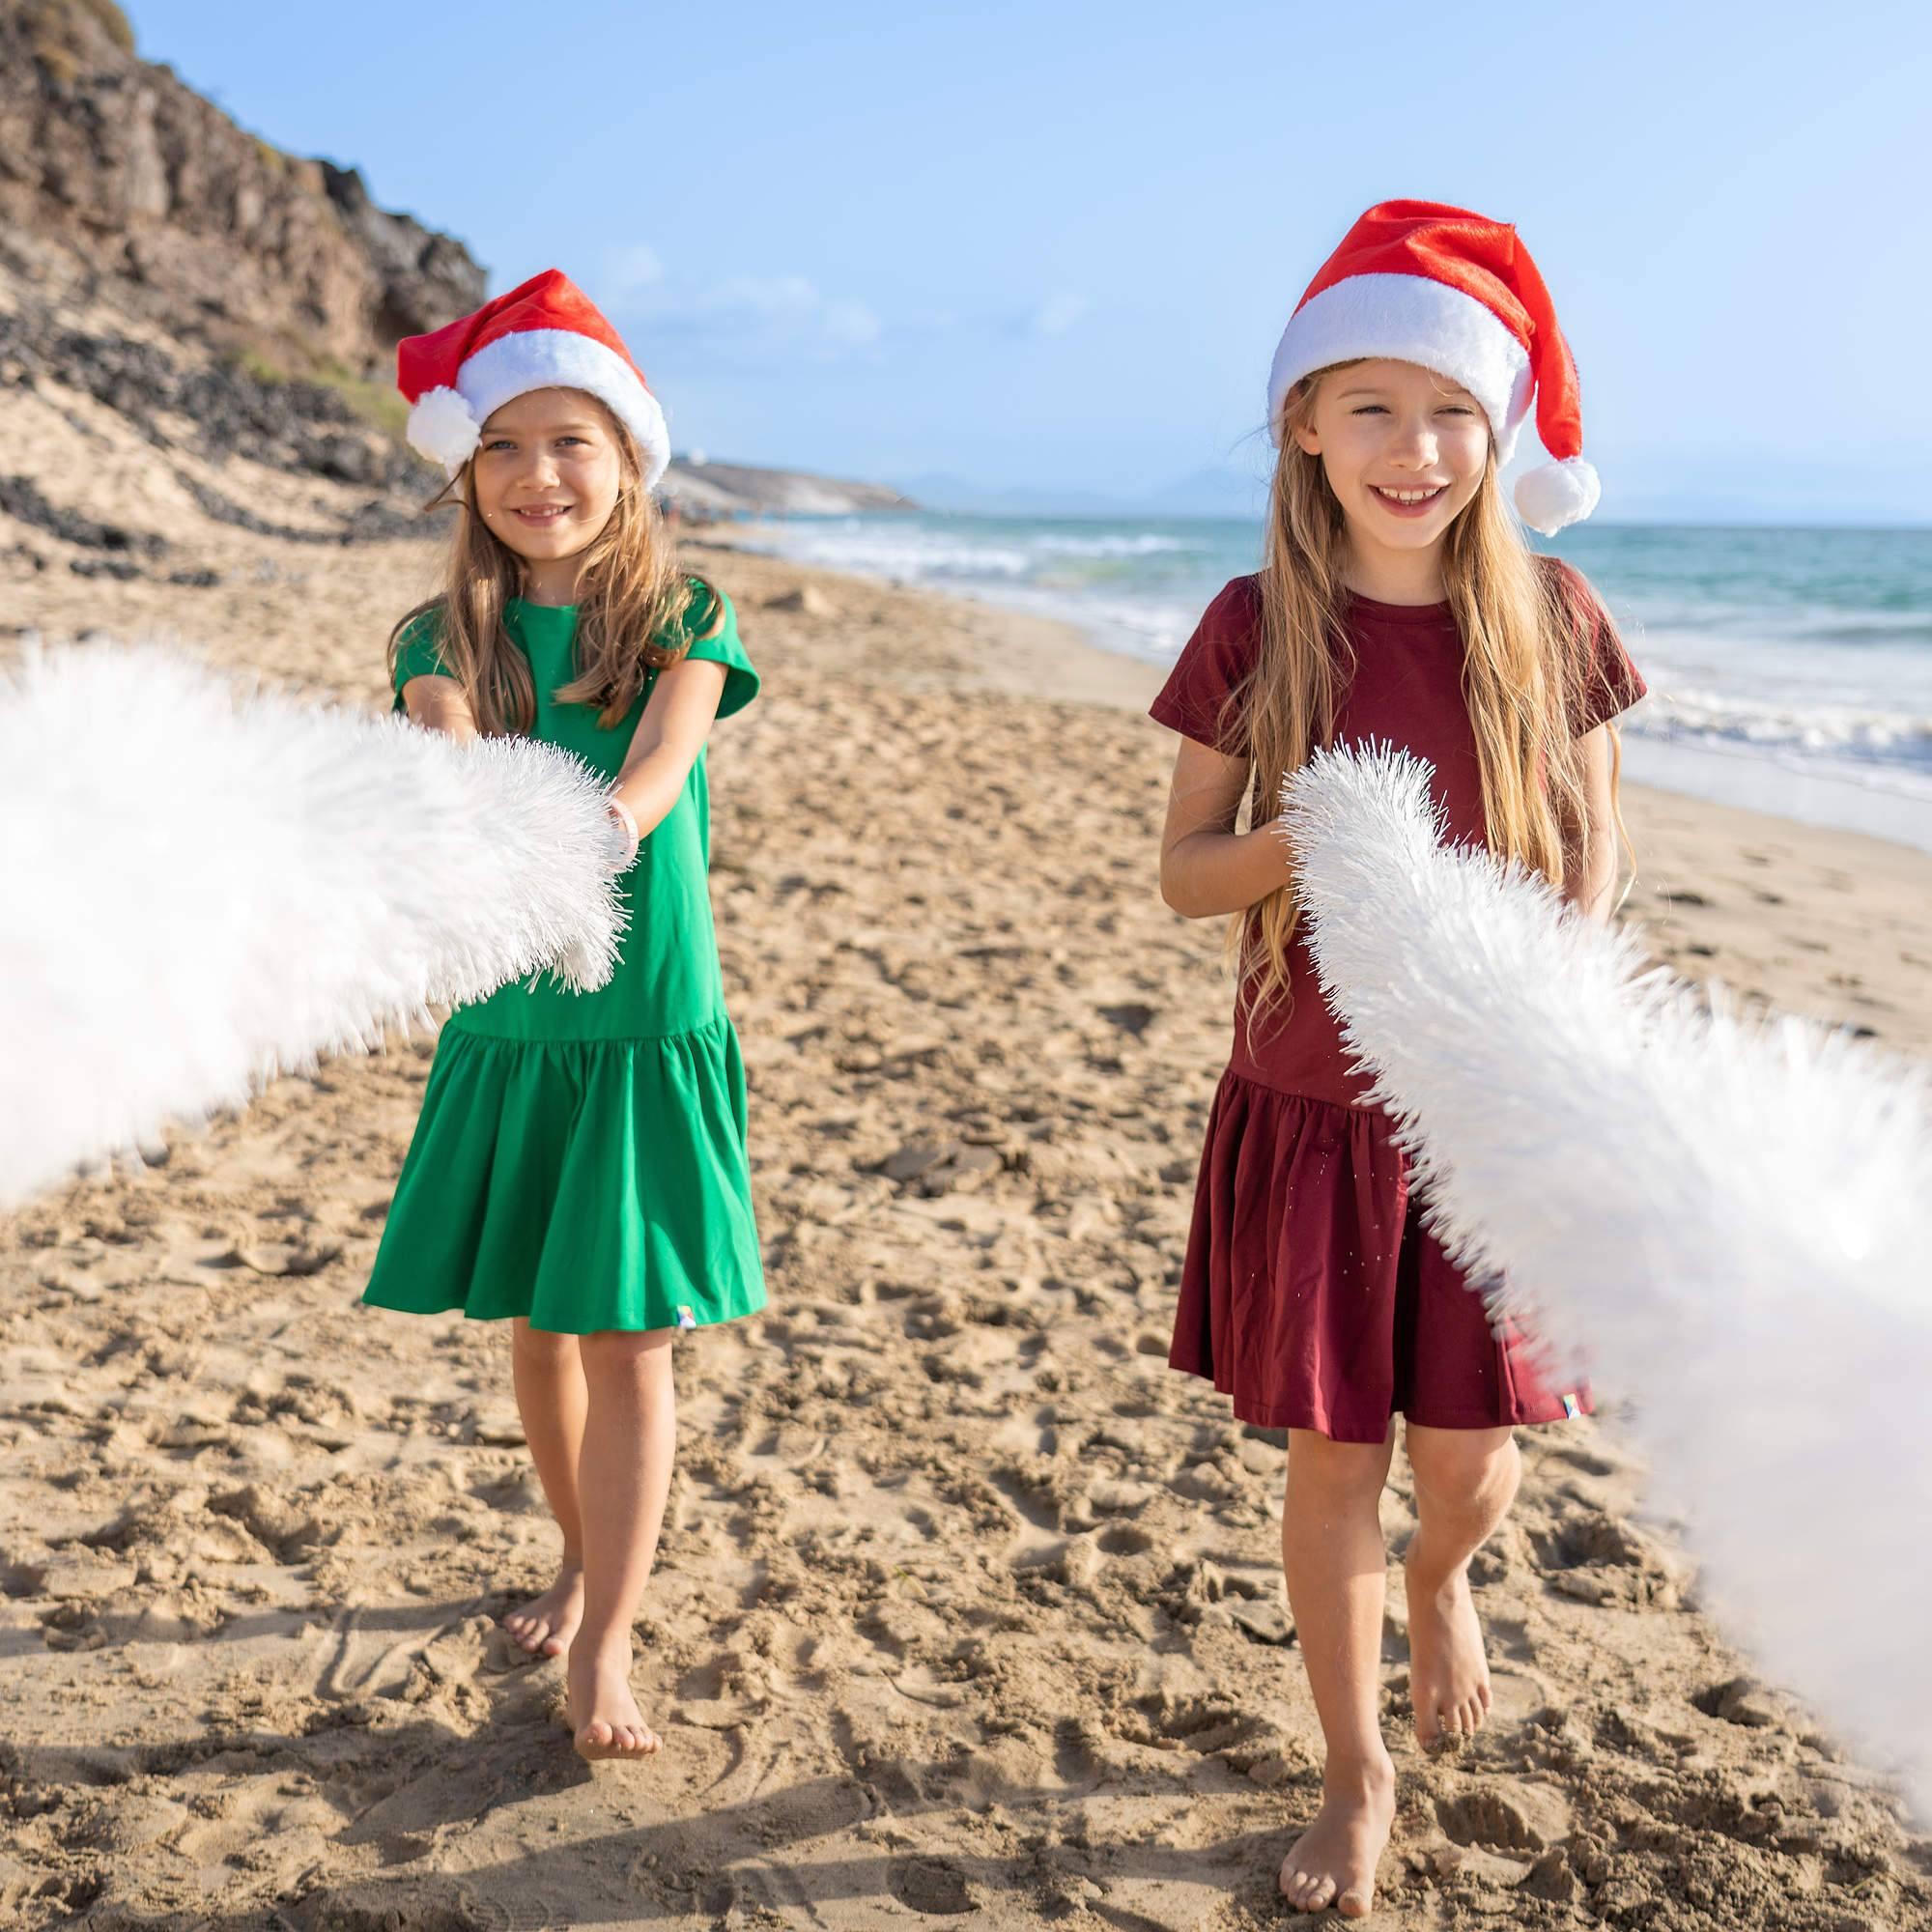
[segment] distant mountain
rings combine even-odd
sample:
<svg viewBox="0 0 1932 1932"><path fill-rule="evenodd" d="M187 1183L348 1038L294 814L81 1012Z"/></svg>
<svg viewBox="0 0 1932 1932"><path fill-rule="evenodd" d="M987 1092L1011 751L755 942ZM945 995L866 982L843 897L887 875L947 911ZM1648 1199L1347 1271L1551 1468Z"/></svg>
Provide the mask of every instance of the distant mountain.
<svg viewBox="0 0 1932 1932"><path fill-rule="evenodd" d="M1153 492L1149 503L1165 515L1240 519L1261 517L1266 507L1268 484L1266 476L1248 473L1231 466L1201 468Z"/></svg>
<svg viewBox="0 0 1932 1932"><path fill-rule="evenodd" d="M718 515L760 514L788 515L853 515L916 509L920 507L896 490L884 485L829 478L809 473L713 461L701 456L674 456L661 486L661 494L688 510Z"/></svg>

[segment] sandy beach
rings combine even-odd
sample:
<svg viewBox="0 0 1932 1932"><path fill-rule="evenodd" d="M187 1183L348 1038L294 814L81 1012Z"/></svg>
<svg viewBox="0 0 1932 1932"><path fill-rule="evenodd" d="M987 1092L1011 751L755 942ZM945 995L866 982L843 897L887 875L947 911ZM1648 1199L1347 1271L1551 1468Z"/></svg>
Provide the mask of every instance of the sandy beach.
<svg viewBox="0 0 1932 1932"><path fill-rule="evenodd" d="M1159 677L1049 624L693 542L687 559L733 594L766 692L714 736L715 902L729 996L751 1070L754 1176L773 1294L766 1317L679 1343L682 1448L658 1574L639 1624L638 1691L668 1747L648 1767L584 1766L560 1726L562 1669L517 1653L493 1619L548 1579L556 1548L514 1414L503 1330L356 1308L433 1053L428 1038L284 1081L139 1174L84 1180L0 1225L0 1921L27 1932L484 1932L581 1926L1250 1928L1287 1923L1274 1870L1318 1798L1319 1735L1282 1599L1276 1544L1282 1449L1163 1362L1201 1128L1228 1041L1220 929L1170 915L1154 885L1171 741L1140 714ZM1401 1794L1377 1926L1889 1929L1932 1925L1932 1851L1886 1787L1725 1644L1616 1440L1614 1389L1606 1418L1529 1434L1522 1501L1474 1571L1496 1682L1493 1724L1461 1754L1425 1758L1408 1737L1401 1569L1392 1570L1384 1693ZM1680 973L1932 1052L1932 856L1634 789L1625 799L1641 869L1626 914ZM13 632L175 633L211 658L349 702L384 702L387 625L431 583L434 546L298 544L210 525L156 497L142 515L220 585L86 579L0 557ZM1396 1548L1414 1522L1400 1457L1383 1514ZM263 513L298 522L319 486L290 482ZM106 490L76 452L62 499Z"/></svg>

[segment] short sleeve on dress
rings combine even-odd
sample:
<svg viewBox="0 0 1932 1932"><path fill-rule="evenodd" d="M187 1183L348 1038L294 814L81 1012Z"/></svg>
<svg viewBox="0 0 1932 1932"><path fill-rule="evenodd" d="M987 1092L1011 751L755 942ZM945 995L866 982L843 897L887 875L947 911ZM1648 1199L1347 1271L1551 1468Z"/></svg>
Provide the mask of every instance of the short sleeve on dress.
<svg viewBox="0 0 1932 1932"><path fill-rule="evenodd" d="M1165 685L1149 708L1151 718L1201 744L1237 757L1247 755L1246 738L1239 720L1224 716L1229 696L1249 675L1258 655L1262 612L1256 579L1246 576L1230 582L1208 608L1182 650Z"/></svg>
<svg viewBox="0 0 1932 1932"><path fill-rule="evenodd" d="M1558 558L1550 561L1571 614L1581 668L1573 703L1572 736L1580 736L1622 714L1647 695L1647 685L1632 660L1614 623L1597 592L1579 571Z"/></svg>
<svg viewBox="0 0 1932 1932"><path fill-rule="evenodd" d="M442 663L438 644L439 620L436 611L425 611L409 621L398 637L392 680L395 696L393 710L399 712L405 709L403 690L412 679L420 675L453 675Z"/></svg>
<svg viewBox="0 0 1932 1932"><path fill-rule="evenodd" d="M734 608L728 596L695 578L682 622L687 633L702 633L717 620L711 635L695 637L685 655L692 659L716 662L725 667L725 685L715 716L724 719L744 708L758 694L760 679L747 653L738 632Z"/></svg>

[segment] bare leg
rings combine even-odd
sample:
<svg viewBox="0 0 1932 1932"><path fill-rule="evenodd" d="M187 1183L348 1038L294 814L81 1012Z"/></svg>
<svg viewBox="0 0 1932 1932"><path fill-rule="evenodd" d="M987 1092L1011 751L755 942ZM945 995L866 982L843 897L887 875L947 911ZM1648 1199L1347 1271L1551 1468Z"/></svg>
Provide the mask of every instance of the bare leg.
<svg viewBox="0 0 1932 1932"><path fill-rule="evenodd" d="M1378 1508L1393 1447L1393 1428L1381 1445L1341 1444L1309 1431L1291 1431L1282 1541L1284 1571L1296 1630L1326 1747L1322 1805L1313 1824L1281 1865L1280 1889L1291 1906L1305 1913L1333 1906L1345 1917L1366 1918L1373 1902L1377 1865L1393 1822L1395 1773L1378 1728L1379 1666L1387 1556Z"/></svg>
<svg viewBox="0 0 1932 1932"><path fill-rule="evenodd" d="M577 1336L532 1329L526 1318L517 1317L513 1334L513 1379L520 1416L546 1498L561 1531L563 1547L557 1580L550 1589L500 1620L521 1648L533 1654L555 1657L566 1652L580 1623L583 1605L582 1541L579 1496L579 1464L586 1407L585 1382Z"/></svg>
<svg viewBox="0 0 1932 1932"><path fill-rule="evenodd" d="M1411 1695L1417 1739L1426 1747L1450 1734L1472 1734L1482 1726L1491 1705L1491 1688L1482 1632L1468 1583L1468 1560L1505 1517L1520 1481L1520 1460L1512 1429L1441 1429L1406 1425L1406 1445L1414 1475L1418 1526L1405 1558L1411 1654Z"/></svg>
<svg viewBox="0 0 1932 1932"><path fill-rule="evenodd" d="M577 1749L586 1757L639 1757L656 1751L661 1742L641 1718L631 1690L632 1622L651 1573L668 1492L675 1445L675 1414L671 1329L643 1332L608 1331L582 1337L582 1357L589 1395L580 1469L585 1580L585 1615L568 1665L569 1704Z"/></svg>

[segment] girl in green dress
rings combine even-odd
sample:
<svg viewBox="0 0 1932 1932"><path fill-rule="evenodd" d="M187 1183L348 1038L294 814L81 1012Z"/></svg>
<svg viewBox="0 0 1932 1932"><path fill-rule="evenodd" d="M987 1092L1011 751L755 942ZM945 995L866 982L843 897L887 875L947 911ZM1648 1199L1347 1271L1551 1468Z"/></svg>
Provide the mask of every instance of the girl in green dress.
<svg viewBox="0 0 1932 1932"><path fill-rule="evenodd" d="M737 1040L725 1010L709 902L705 742L712 722L748 704L758 686L723 593L677 572L649 493L668 456L661 414L613 330L553 270L435 335L404 342L398 358L415 443L446 464L459 519L446 590L399 623L389 652L399 710L459 738L517 730L570 752L608 778L628 930L612 980L595 993L570 994L549 980L513 983L447 1018L364 1301L384 1308L512 1321L515 1396L540 1479L563 1538L555 1585L502 1620L525 1650L566 1657L570 1721L584 1757L638 1757L659 1747L629 1688L632 1622L651 1570L671 1471L675 1426L670 1345L675 1333L757 1311L765 1300L746 1153L746 1090Z"/></svg>

